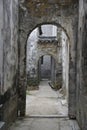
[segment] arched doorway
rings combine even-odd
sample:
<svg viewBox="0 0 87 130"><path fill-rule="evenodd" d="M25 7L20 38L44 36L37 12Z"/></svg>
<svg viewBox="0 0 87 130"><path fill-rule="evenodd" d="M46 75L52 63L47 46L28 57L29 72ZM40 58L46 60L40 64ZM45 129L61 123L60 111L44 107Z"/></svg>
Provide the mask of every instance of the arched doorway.
<svg viewBox="0 0 87 130"><path fill-rule="evenodd" d="M23 27L25 31L22 31L21 29L20 34L20 44L21 42L24 43L22 47L21 45L20 52L21 57L19 56L20 61L19 63L20 69L19 84L19 88L20 88L22 89L19 89L19 93L20 101L19 100L20 107L22 104L22 109L19 109L19 110L21 114L19 115L23 115L25 114L26 98L26 61L25 63L26 55L26 42L28 38L28 37L32 30L33 30L37 27L41 27L41 25L44 25L44 22L40 24L36 23L33 25L32 26L27 23L27 25L23 26ZM75 78L74 74L75 76L75 71L76 69L74 65L75 63L75 57L73 57L73 52L72 54L70 50L69 53L69 64L67 65L71 65L67 68L70 68L67 70L69 70L67 74L68 74L69 78L69 82L66 84L69 84L69 91L68 89L69 93L68 92L69 96L68 101L69 107L68 107L69 109L69 113L68 113L70 118L75 118L76 111L75 107L75 103L73 102L76 102L76 82ZM57 22L58 23L52 22L48 22L49 20L46 23L45 21L45 25L48 24L52 24L56 26L66 35L67 39L65 38L64 41L67 41L68 41L69 45L68 43L69 50L73 49L75 41L74 43L73 39L74 40L71 36L72 35L72 30L69 34L68 32L69 35L67 35L67 33L69 30L68 31L66 27L62 26L63 24L62 25ZM27 31L27 27L27 26L29 27L30 27ZM51 52L51 50L49 54L53 53ZM21 90L21 95L20 97L20 92ZM60 39L59 42L60 44ZM73 62L73 67L72 65ZM65 27L66 29L64 29ZM58 46L60 46L59 44ZM73 85L72 83L73 81ZM70 38L71 37L71 40Z"/></svg>
<svg viewBox="0 0 87 130"><path fill-rule="evenodd" d="M39 89L40 86L41 88L41 83L39 87L39 85L40 81L44 79L46 83L46 79L47 80L49 80L49 83L52 88L53 89L57 90L61 88L62 88L61 93L63 92L63 95L62 93L63 99L59 101L62 102L63 106L64 104L67 106L68 96L68 84L69 60L69 43L68 38L65 32L59 27L59 28L56 26L52 24L43 24L34 29L28 39L27 44L27 80L28 86L27 84L28 90L35 90ZM67 113L67 115L66 112L63 114L59 114L63 116L64 116L68 115L68 111ZM31 93L33 92L26 92L29 94L35 96ZM60 96L57 94L56 93L56 98L58 98ZM65 107L65 111L69 110L68 109L68 107ZM50 114L53 115L53 113L56 113L58 115L57 111L54 112ZM28 105L30 102L34 103L32 101L28 102L28 99L27 101ZM32 110L32 108L28 108L27 106L27 110L30 109ZM30 115L28 112L32 113L29 110L27 113ZM34 111L37 111L35 110L32 112L34 115ZM62 109L64 107L62 106L61 106ZM35 108L34 104L33 104L34 108ZM51 106L48 107L52 108ZM60 112L63 113L64 111ZM48 84L44 85L46 86ZM43 114L42 111L41 114ZM66 98L67 100L65 100ZM50 111L49 109L48 111ZM38 113L37 115L39 115ZM29 100L29 97L28 98ZM43 107L44 109L44 106ZM49 113L48 114L49 116Z"/></svg>
<svg viewBox="0 0 87 130"><path fill-rule="evenodd" d="M55 77L55 59L50 55L43 55L45 56L41 56L39 60L39 76L40 80L50 80L54 78L52 77ZM53 75L54 73L54 76Z"/></svg>

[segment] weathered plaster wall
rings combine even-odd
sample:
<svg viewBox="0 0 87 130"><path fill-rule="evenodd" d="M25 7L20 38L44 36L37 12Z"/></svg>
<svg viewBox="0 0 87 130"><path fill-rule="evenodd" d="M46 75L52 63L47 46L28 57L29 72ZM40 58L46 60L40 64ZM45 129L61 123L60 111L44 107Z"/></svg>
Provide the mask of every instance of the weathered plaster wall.
<svg viewBox="0 0 87 130"><path fill-rule="evenodd" d="M77 119L81 128L83 129L81 130L86 130L87 128L87 1L83 0L79 0L79 18L78 33L78 39L77 54Z"/></svg>
<svg viewBox="0 0 87 130"><path fill-rule="evenodd" d="M0 61L0 74L2 74L1 69L2 68L3 74L2 79L2 83L0 84L4 85L0 87L2 88L1 91L0 100L0 104L2 104L2 108L0 108L1 109L0 118L8 123L12 121L16 118L17 114L17 82L18 64L18 0L1 0L0 3L0 22L0 56L1 54ZM14 117L13 115L14 112ZM3 66L3 68L1 67Z"/></svg>
<svg viewBox="0 0 87 130"><path fill-rule="evenodd" d="M0 94L3 93L3 0L1 0L0 3Z"/></svg>
<svg viewBox="0 0 87 130"><path fill-rule="evenodd" d="M37 49L38 35L38 29L37 28L34 30L33 31L29 37L27 43L27 53L26 51L27 60L26 58L27 66L26 70L29 78L30 76L31 78L34 77L32 78L37 77L37 71L38 63L37 59L38 61L37 56L38 58Z"/></svg>
<svg viewBox="0 0 87 130"><path fill-rule="evenodd" d="M61 32L61 38L62 52L62 75L63 81L62 79L63 84L62 82L62 88L67 99L68 99L68 93L69 83L68 85L69 81L69 42L64 32Z"/></svg>
<svg viewBox="0 0 87 130"><path fill-rule="evenodd" d="M9 0L5 2L4 3L4 91L5 91L10 88L15 87L16 87L15 82L16 77L15 76L17 75L18 63L18 0L13 0L9 1Z"/></svg>

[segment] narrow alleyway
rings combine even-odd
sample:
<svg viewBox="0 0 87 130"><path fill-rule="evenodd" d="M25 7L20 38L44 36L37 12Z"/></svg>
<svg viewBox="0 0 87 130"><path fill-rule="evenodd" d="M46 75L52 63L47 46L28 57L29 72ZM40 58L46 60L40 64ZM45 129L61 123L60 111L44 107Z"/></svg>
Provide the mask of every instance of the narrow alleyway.
<svg viewBox="0 0 87 130"><path fill-rule="evenodd" d="M43 80L45 81L41 81L39 86L39 90L31 91L27 92L26 105L26 115L29 116L43 116L41 115L46 116L60 116L64 117L68 116L68 108L67 101L64 99L63 94L58 91L53 90L49 85L49 81Z"/></svg>
<svg viewBox="0 0 87 130"><path fill-rule="evenodd" d="M27 92L27 98L26 102L27 104L26 113L27 117L23 118L19 118L13 125L12 124L9 130L80 130L78 125L76 121L74 120L69 120L68 115L68 111L67 104L63 98L62 96L63 96L60 92L52 90L53 89L49 86L48 81L41 81L39 88L39 90L35 91L31 91Z"/></svg>

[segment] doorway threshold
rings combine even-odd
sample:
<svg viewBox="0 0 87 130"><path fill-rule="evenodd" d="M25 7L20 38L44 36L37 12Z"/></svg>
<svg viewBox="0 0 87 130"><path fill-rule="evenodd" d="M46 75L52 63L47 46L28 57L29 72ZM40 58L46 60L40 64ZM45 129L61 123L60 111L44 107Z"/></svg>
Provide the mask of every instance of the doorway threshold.
<svg viewBox="0 0 87 130"><path fill-rule="evenodd" d="M26 115L26 118L69 118L68 115L64 116L66 115L62 116L64 115Z"/></svg>

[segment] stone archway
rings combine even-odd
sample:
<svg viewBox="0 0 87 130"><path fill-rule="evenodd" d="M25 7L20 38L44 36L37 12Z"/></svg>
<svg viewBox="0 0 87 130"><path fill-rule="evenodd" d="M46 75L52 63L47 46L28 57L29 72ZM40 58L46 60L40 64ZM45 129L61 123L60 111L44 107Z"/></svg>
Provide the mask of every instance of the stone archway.
<svg viewBox="0 0 87 130"><path fill-rule="evenodd" d="M18 108L20 112L20 116L24 116L25 115L25 111L26 95L26 46L27 40L29 35L34 29L35 28L43 24L53 24L57 26L57 27L61 27L64 31L68 37L69 43L69 48L70 52L69 56L69 117L71 118L75 118L76 116L76 52L75 49L76 51L77 34L76 36L77 30L76 28L77 24L77 17L76 8L73 12L73 14L71 14L68 16L67 17L65 13L62 15L64 15L63 17L58 15L60 12L54 11L52 15L52 13L44 15L45 14L41 14L39 17L37 14L32 15L32 11L30 9L28 12L28 7L25 6L26 9L24 10L23 6L20 6L20 24L19 33L20 31L19 44L20 48L19 49L19 104L20 108ZM52 8L50 8L51 13L52 12Z"/></svg>

